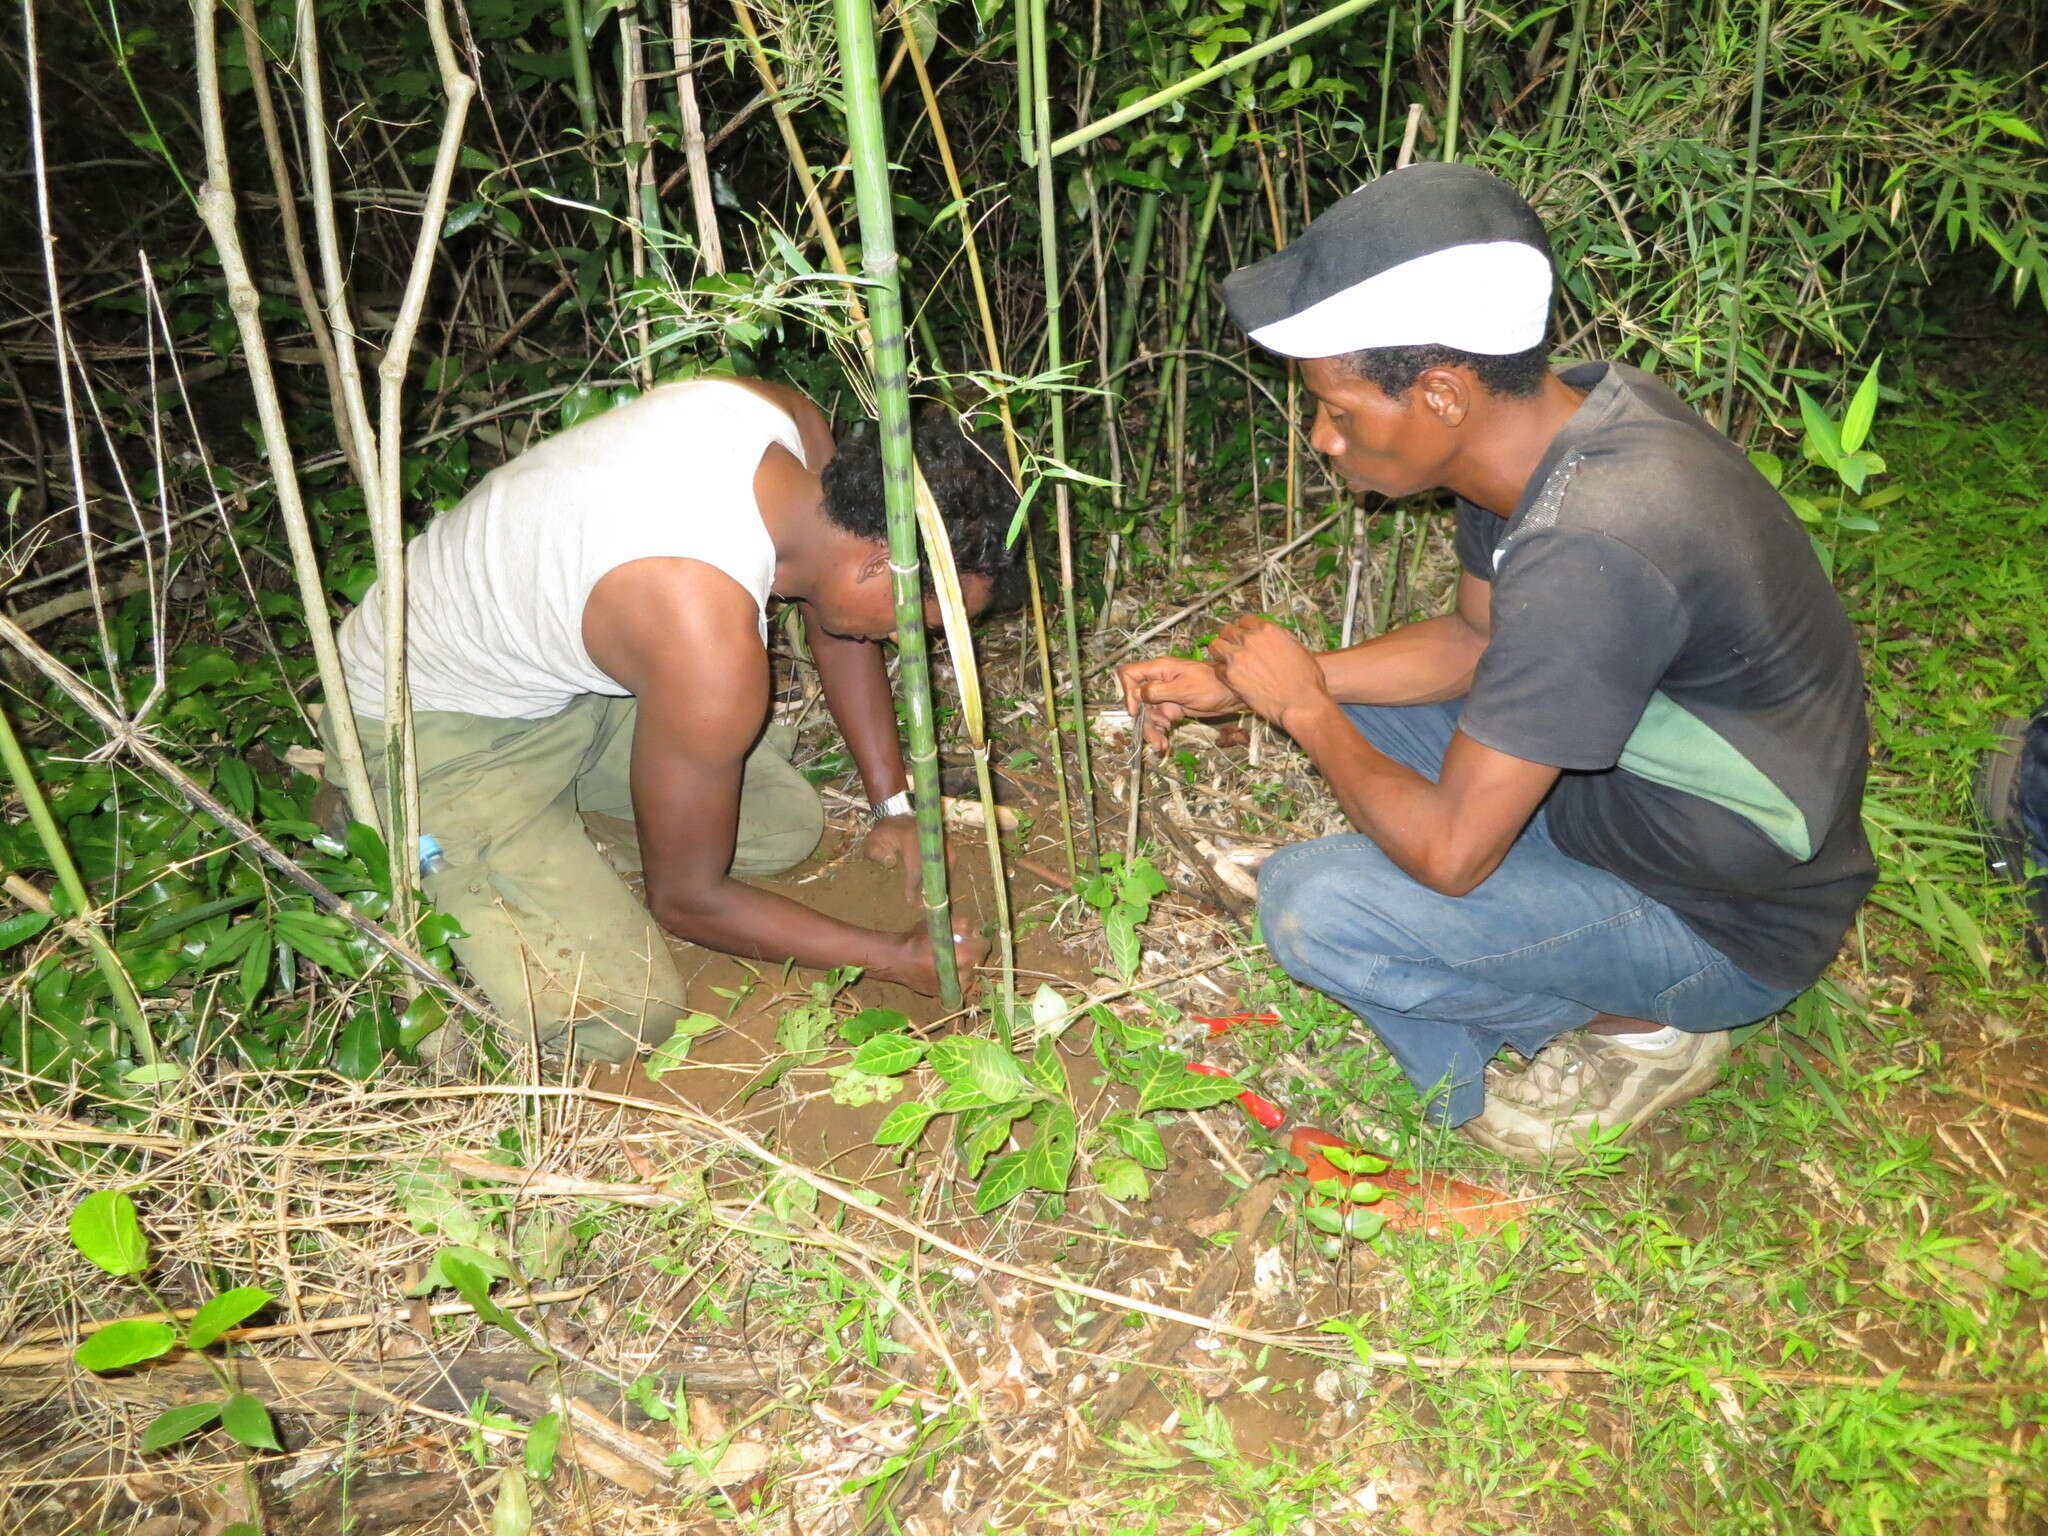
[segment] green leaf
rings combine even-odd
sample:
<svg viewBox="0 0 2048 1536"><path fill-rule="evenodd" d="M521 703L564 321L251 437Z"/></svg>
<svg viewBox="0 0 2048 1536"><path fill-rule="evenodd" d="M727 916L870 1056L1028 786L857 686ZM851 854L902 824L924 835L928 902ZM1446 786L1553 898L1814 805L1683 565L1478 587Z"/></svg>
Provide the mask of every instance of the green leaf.
<svg viewBox="0 0 2048 1536"><path fill-rule="evenodd" d="M1118 1116L1111 1128L1118 1145L1125 1154L1147 1168L1162 1172L1167 1166L1167 1156L1159 1129L1152 1122L1132 1116Z"/></svg>
<svg viewBox="0 0 2048 1536"><path fill-rule="evenodd" d="M96 1373L117 1370L166 1354L177 1342L177 1330L167 1322L129 1319L113 1322L84 1339L73 1352L73 1359L82 1368Z"/></svg>
<svg viewBox="0 0 2048 1536"><path fill-rule="evenodd" d="M0 950L8 949L39 933L55 920L51 915L35 912L24 912L0 922Z"/></svg>
<svg viewBox="0 0 2048 1536"><path fill-rule="evenodd" d="M124 1074L121 1081L132 1085L152 1087L179 1082L186 1077L186 1069L179 1064L168 1062L160 1062L138 1067Z"/></svg>
<svg viewBox="0 0 2048 1536"><path fill-rule="evenodd" d="M83 1255L111 1275L125 1277L141 1274L148 1266L148 1245L131 1198L120 1191L99 1191L82 1198L69 1217L69 1231L72 1242Z"/></svg>
<svg viewBox="0 0 2048 1536"><path fill-rule="evenodd" d="M1119 1201L1141 1201L1150 1197L1150 1182L1145 1170L1132 1160L1118 1157L1098 1158L1091 1165L1091 1173L1105 1197Z"/></svg>
<svg viewBox="0 0 2048 1536"><path fill-rule="evenodd" d="M1841 425L1839 441L1843 454L1854 454L1862 447L1870 432L1879 398L1880 359L1872 367L1855 392L1847 408Z"/></svg>
<svg viewBox="0 0 2048 1536"><path fill-rule="evenodd" d="M988 1166L981 1179L974 1198L974 1209L977 1214L984 1214L1012 1201L1029 1186L1026 1164L1027 1152L1013 1151L996 1158Z"/></svg>
<svg viewBox="0 0 2048 1536"><path fill-rule="evenodd" d="M1008 1103L1024 1096L1029 1086L1023 1070L1013 1055L996 1041L971 1036L952 1036L930 1045L926 1059L936 1073L950 1085L972 1087L992 1103Z"/></svg>
<svg viewBox="0 0 2048 1536"><path fill-rule="evenodd" d="M889 1146L909 1143L915 1140L938 1111L930 1104L914 1101L901 1104L892 1109L875 1133L874 1140L877 1146Z"/></svg>
<svg viewBox="0 0 2048 1536"><path fill-rule="evenodd" d="M924 1057L926 1045L906 1034L893 1033L873 1036L865 1040L853 1054L853 1067L867 1074L893 1077L909 1071Z"/></svg>
<svg viewBox="0 0 2048 1536"><path fill-rule="evenodd" d="M559 1412L549 1412L534 1421L525 1443L524 1460L525 1471L532 1478L545 1482L551 1477L562 1433L562 1422Z"/></svg>
<svg viewBox="0 0 2048 1536"><path fill-rule="evenodd" d="M1044 983L1031 998L1030 1007L1033 1030L1041 1038L1055 1038L1073 1022L1075 1011L1065 998L1049 983Z"/></svg>
<svg viewBox="0 0 2048 1536"><path fill-rule="evenodd" d="M839 1034L850 1044L859 1045L876 1036L908 1030L910 1021L907 1016L898 1010L880 1007L865 1009L839 1022Z"/></svg>
<svg viewBox="0 0 2048 1536"><path fill-rule="evenodd" d="M1808 458L1832 468L1841 457L1842 449L1837 427L1803 389L1796 389L1796 393L1805 430L1804 448Z"/></svg>
<svg viewBox="0 0 2048 1536"><path fill-rule="evenodd" d="M353 1081L367 1082L376 1076L385 1058L381 1024L374 1006L358 1007L343 1028L335 1059L336 1070Z"/></svg>
<svg viewBox="0 0 2048 1536"><path fill-rule="evenodd" d="M1244 1089L1233 1080L1194 1072L1179 1058L1164 1051L1150 1054L1137 1081L1140 1115L1163 1109L1189 1110L1209 1107L1234 1097Z"/></svg>
<svg viewBox="0 0 2048 1536"><path fill-rule="evenodd" d="M687 1061L691 1044L695 1039L724 1027L724 1022L708 1014L694 1013L679 1020L670 1037L650 1053L644 1068L648 1076L658 1081L663 1073L680 1069Z"/></svg>
<svg viewBox="0 0 2048 1536"><path fill-rule="evenodd" d="M442 232L443 238L447 238L468 228L484 215L489 205L482 201L471 201L450 209L445 217Z"/></svg>
<svg viewBox="0 0 2048 1536"><path fill-rule="evenodd" d="M495 1303L490 1294L490 1278L481 1267L465 1256L444 1249L436 1258L436 1262L449 1283L474 1310L479 1317L519 1336L523 1333L507 1312Z"/></svg>
<svg viewBox="0 0 2048 1536"><path fill-rule="evenodd" d="M1137 933L1137 918L1130 908L1119 904L1104 914L1104 931L1112 958L1123 980L1130 981L1136 977L1142 959L1142 945Z"/></svg>
<svg viewBox="0 0 2048 1536"><path fill-rule="evenodd" d="M248 1393L235 1393L219 1409L222 1426L236 1442L251 1449L282 1450L269 1414L264 1404Z"/></svg>
<svg viewBox="0 0 2048 1536"><path fill-rule="evenodd" d="M267 984L273 957L273 948L269 931L262 931L260 938L251 940L243 955L237 978L237 991L243 1009L253 1006ZM257 926L253 918L248 926Z"/></svg>
<svg viewBox="0 0 2048 1536"><path fill-rule="evenodd" d="M215 1403L199 1403L175 1407L161 1414L146 1426L140 1438L140 1449L145 1453L155 1452L175 1443L212 1424L220 1417L222 1405Z"/></svg>
<svg viewBox="0 0 2048 1536"><path fill-rule="evenodd" d="M1781 487L1784 477L1784 464L1778 455L1762 450L1752 450L1749 455L1750 462L1774 489Z"/></svg>
<svg viewBox="0 0 2048 1536"><path fill-rule="evenodd" d="M529 1536L533 1529L532 1511L524 1472L517 1468L507 1468L501 1473L498 1494L492 1510L491 1536Z"/></svg>
<svg viewBox="0 0 2048 1536"><path fill-rule="evenodd" d="M510 1265L498 1256L467 1245L451 1244L439 1250L419 1282L406 1292L411 1296L424 1296L439 1288L455 1288L455 1281L445 1270L445 1262L451 1257L481 1274L507 1279L511 1277Z"/></svg>
<svg viewBox="0 0 2048 1536"><path fill-rule="evenodd" d="M272 1293L257 1287L238 1287L218 1294L201 1306L188 1325L185 1342L189 1349L202 1349L214 1342L223 1334L274 1301Z"/></svg>
<svg viewBox="0 0 2048 1536"><path fill-rule="evenodd" d="M903 1083L898 1077L865 1073L853 1065L841 1065L828 1069L827 1076L833 1080L829 1095L835 1103L849 1107L860 1107L893 1099L902 1091Z"/></svg>
<svg viewBox="0 0 2048 1536"><path fill-rule="evenodd" d="M1063 1098L1047 1101L1037 1114L1036 1134L1026 1153L1026 1179L1031 1187L1052 1193L1063 1193L1069 1185L1076 1151L1077 1135L1076 1117L1072 1108Z"/></svg>
<svg viewBox="0 0 2048 1536"><path fill-rule="evenodd" d="M275 932L292 950L323 968L353 976L360 968L337 940L352 931L346 924L323 913L300 910L285 910L277 913L274 922Z"/></svg>
<svg viewBox="0 0 2048 1536"><path fill-rule="evenodd" d="M1981 119L1987 126L2039 147L2044 141L2041 133L2022 119L2009 114L1997 112L1985 112Z"/></svg>

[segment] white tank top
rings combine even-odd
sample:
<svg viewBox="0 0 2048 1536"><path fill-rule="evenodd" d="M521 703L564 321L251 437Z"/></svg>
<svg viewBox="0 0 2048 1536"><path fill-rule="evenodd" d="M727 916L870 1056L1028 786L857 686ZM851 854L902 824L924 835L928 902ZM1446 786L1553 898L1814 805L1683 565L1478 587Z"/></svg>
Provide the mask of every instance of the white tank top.
<svg viewBox="0 0 2048 1536"><path fill-rule="evenodd" d="M699 380L660 386L549 438L486 475L457 506L436 517L409 545L408 654L414 708L529 720L552 716L584 693L624 696L628 690L597 668L584 647L580 626L589 593L605 574L630 561L652 557L694 558L728 574L756 599L763 633L776 554L754 498L753 478L770 443L779 443L804 462L800 430L788 414L759 394L726 380ZM381 587L374 585L341 627L339 645L352 703L360 716L382 718L382 634Z"/></svg>

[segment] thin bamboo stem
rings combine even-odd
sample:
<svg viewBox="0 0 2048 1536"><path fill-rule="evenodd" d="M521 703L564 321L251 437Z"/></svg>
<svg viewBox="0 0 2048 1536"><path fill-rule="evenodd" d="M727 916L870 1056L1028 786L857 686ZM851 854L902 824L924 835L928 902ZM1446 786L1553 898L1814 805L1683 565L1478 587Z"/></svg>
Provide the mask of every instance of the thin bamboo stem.
<svg viewBox="0 0 2048 1536"><path fill-rule="evenodd" d="M1759 20L1756 38L1740 217L1735 245L1733 278L1729 290L1728 357L1720 407L1720 424L1724 432L1733 430L1734 399L1738 381L1748 256L1753 227L1756 185L1759 173L1765 87L1771 53L1774 0L1759 0Z"/></svg>
<svg viewBox="0 0 2048 1536"><path fill-rule="evenodd" d="M1463 84L1467 0L1453 0L1446 100L1443 160L1450 161L1456 160Z"/></svg>
<svg viewBox="0 0 2048 1536"><path fill-rule="evenodd" d="M571 65L572 90L586 145L594 144L598 134L596 103L582 0L563 0L562 11Z"/></svg>
<svg viewBox="0 0 2048 1536"><path fill-rule="evenodd" d="M872 366L877 400L902 691L910 746L908 756L918 823L924 908L944 1008L958 1009L961 997L948 894L943 815L920 578L916 499L917 470L912 437L906 341L871 0L835 0L834 10L842 67L842 85L861 239L862 267L871 284Z"/></svg>
<svg viewBox="0 0 2048 1536"><path fill-rule="evenodd" d="M70 908L66 925L90 950L140 1062L151 1066L159 1060L157 1048L132 982L100 926L81 877L32 768L4 710L0 708L0 761L12 782ZM42 893L16 886L17 877L8 876L9 887L19 900L34 908ZM56 915L44 897L44 909Z"/></svg>
<svg viewBox="0 0 2048 1536"><path fill-rule="evenodd" d="M196 204L221 261L229 305L242 344L266 456L289 547L294 578L323 690L335 715L331 735L344 787L362 819L374 819L376 811L327 605L326 588L301 495L295 461L258 312L260 299L239 238L222 111L212 3L208 0L193 0L197 89L207 170Z"/></svg>
<svg viewBox="0 0 2048 1536"><path fill-rule="evenodd" d="M1090 862L1099 862L1100 853L1090 758L1085 680L1081 665L1071 500L1064 477L1054 485L1057 545L1062 593L1061 616L1072 694L1075 763L1078 775ZM1057 376L1064 368L1058 228L1051 152L1037 156L1040 246L1046 309L1047 372ZM1050 141L1051 129L1046 0L1026 0L1022 9L1029 9L1035 95L1023 108L1034 118L1039 143ZM1049 423L1053 458L1063 466L1066 460L1065 398L1057 387L1049 394Z"/></svg>

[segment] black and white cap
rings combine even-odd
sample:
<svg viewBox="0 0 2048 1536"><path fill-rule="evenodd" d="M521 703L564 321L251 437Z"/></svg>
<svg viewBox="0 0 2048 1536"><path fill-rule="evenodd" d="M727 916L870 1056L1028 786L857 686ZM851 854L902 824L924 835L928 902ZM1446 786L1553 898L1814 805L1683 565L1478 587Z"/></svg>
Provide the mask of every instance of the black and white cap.
<svg viewBox="0 0 2048 1536"><path fill-rule="evenodd" d="M1371 348L1434 344L1486 356L1528 351L1545 341L1554 281L1550 244L1538 215L1513 188L1480 168L1453 163L1424 163L1384 174L1324 211L1292 245L1228 276L1222 287L1231 316L1260 346L1293 358L1325 358Z"/></svg>

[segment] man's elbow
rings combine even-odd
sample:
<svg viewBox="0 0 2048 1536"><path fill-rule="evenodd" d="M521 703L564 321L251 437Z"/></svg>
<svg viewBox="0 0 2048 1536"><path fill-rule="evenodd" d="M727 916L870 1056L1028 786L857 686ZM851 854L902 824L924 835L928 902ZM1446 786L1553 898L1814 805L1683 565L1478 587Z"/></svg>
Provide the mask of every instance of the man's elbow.
<svg viewBox="0 0 2048 1536"><path fill-rule="evenodd" d="M714 924L719 905L715 898L715 892L693 886L660 888L649 885L646 895L649 911L664 930L684 940L700 940Z"/></svg>
<svg viewBox="0 0 2048 1536"><path fill-rule="evenodd" d="M1447 849L1437 851L1424 858L1415 876L1419 882L1434 893L1455 898L1467 895L1487 879L1500 862L1500 854L1475 855L1468 850Z"/></svg>

